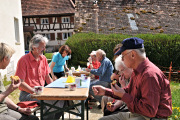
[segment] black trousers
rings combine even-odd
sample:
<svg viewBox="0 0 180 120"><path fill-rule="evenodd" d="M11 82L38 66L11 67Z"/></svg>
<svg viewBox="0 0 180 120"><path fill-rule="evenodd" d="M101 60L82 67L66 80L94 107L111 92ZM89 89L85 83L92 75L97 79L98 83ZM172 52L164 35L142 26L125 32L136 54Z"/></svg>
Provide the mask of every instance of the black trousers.
<svg viewBox="0 0 180 120"><path fill-rule="evenodd" d="M53 72L56 77L57 75L57 78L64 77L65 75L64 71L60 72L56 73L58 72ZM45 85L44 86L48 85L47 84L45 80ZM49 74L51 78L52 78L51 74Z"/></svg>
<svg viewBox="0 0 180 120"><path fill-rule="evenodd" d="M64 77L65 75L64 71L60 72L57 72L59 73L54 72L54 75L58 77L56 78Z"/></svg>

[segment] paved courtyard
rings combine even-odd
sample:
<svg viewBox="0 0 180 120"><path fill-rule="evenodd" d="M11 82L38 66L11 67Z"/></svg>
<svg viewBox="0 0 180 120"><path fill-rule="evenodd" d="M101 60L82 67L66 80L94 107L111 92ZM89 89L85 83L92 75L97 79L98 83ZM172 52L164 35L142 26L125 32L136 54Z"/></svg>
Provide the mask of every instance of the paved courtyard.
<svg viewBox="0 0 180 120"><path fill-rule="evenodd" d="M97 107L98 105L98 103L97 102L93 102L93 105L89 105L89 107L93 108L88 110L89 116L88 120L97 120L103 116L103 115L101 111L102 110ZM79 118L78 116L67 113L66 112L64 116L65 120L80 120L80 116ZM40 114L38 111L37 115L40 119ZM85 120L86 120L86 109L85 111ZM62 120L62 118L59 119ZM75 111L74 109L73 111Z"/></svg>

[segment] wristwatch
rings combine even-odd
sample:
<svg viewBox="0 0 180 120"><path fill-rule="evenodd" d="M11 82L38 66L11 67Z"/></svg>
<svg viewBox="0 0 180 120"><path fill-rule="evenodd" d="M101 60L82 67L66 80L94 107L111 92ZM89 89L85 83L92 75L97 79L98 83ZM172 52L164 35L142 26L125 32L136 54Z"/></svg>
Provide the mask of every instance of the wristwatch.
<svg viewBox="0 0 180 120"><path fill-rule="evenodd" d="M18 106L16 109L16 111L18 111L20 107Z"/></svg>

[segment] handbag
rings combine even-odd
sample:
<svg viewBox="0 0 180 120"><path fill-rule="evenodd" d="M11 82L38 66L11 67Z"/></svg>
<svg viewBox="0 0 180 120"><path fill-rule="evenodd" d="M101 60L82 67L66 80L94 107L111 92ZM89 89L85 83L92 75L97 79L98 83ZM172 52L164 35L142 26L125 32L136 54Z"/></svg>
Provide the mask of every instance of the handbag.
<svg viewBox="0 0 180 120"><path fill-rule="evenodd" d="M40 106L37 102L38 101L23 101L16 104L22 108L34 108Z"/></svg>

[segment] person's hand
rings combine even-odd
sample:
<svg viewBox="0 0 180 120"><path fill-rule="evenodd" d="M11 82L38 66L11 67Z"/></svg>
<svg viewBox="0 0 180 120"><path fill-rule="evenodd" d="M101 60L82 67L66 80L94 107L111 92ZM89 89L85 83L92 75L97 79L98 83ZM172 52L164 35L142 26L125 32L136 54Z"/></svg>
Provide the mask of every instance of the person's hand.
<svg viewBox="0 0 180 120"><path fill-rule="evenodd" d="M21 83L21 80L20 79L15 81L14 79L11 79L11 85L10 86L12 89L13 90L17 89Z"/></svg>
<svg viewBox="0 0 180 120"><path fill-rule="evenodd" d="M111 88L114 94L115 95L121 98L122 98L125 92L124 89L120 88L116 83L114 87L111 83Z"/></svg>
<svg viewBox="0 0 180 120"><path fill-rule="evenodd" d="M111 75L111 80L115 80L114 79L118 80L119 79L119 75L118 75L114 73Z"/></svg>
<svg viewBox="0 0 180 120"><path fill-rule="evenodd" d="M19 108L18 112L19 111L21 113L23 113L27 115L31 115L31 111L32 112L30 108Z"/></svg>
<svg viewBox="0 0 180 120"><path fill-rule="evenodd" d="M122 88L126 86L126 84L124 74L122 74L120 78L119 76L119 83L121 84Z"/></svg>
<svg viewBox="0 0 180 120"><path fill-rule="evenodd" d="M99 95L100 96L105 95L105 90L106 88L102 86L98 85L96 85L92 87L93 91L95 95Z"/></svg>
<svg viewBox="0 0 180 120"><path fill-rule="evenodd" d="M113 104L110 106L107 105L106 107L109 111L113 112L117 109L116 108L115 104Z"/></svg>
<svg viewBox="0 0 180 120"><path fill-rule="evenodd" d="M88 73L89 72L92 70L87 68L85 69Z"/></svg>
<svg viewBox="0 0 180 120"><path fill-rule="evenodd" d="M93 79L95 79L95 75L94 74L90 74L90 78Z"/></svg>
<svg viewBox="0 0 180 120"><path fill-rule="evenodd" d="M66 68L66 71L69 71L69 68Z"/></svg>
<svg viewBox="0 0 180 120"><path fill-rule="evenodd" d="M92 58L90 56L88 59L89 64L90 63L92 63Z"/></svg>
<svg viewBox="0 0 180 120"><path fill-rule="evenodd" d="M55 81L57 78L58 77L54 75L53 77L53 81Z"/></svg>
<svg viewBox="0 0 180 120"><path fill-rule="evenodd" d="M91 63L90 65L90 69L93 69L93 65Z"/></svg>

